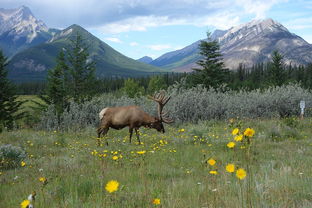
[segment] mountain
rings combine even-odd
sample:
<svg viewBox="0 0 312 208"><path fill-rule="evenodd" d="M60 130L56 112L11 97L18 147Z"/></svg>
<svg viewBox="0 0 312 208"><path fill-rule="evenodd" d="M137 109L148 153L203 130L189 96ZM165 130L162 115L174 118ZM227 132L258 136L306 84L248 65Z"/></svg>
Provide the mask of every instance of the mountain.
<svg viewBox="0 0 312 208"><path fill-rule="evenodd" d="M152 62L154 60L152 58L148 56L145 56L139 59L137 59L137 61L148 64Z"/></svg>
<svg viewBox="0 0 312 208"><path fill-rule="evenodd" d="M4 52L5 55L10 57L15 54L19 51L44 42L51 38L55 30L49 30L47 26L40 20L36 19L28 7L24 6L16 9L4 9L0 8L0 47Z"/></svg>
<svg viewBox="0 0 312 208"><path fill-rule="evenodd" d="M292 63L297 65L301 64L305 65L312 62L312 45L310 44L300 37L290 32L281 24L271 19L267 19L263 20L256 20L225 30L216 30L211 36L212 39L217 40L220 44L220 49L223 56L226 67L233 69L237 68L240 63L244 64L247 68L254 64L262 62L267 62L271 60L271 54L274 50L278 50L283 55L286 64ZM200 41L198 41L180 50L167 53L154 60L150 64L175 71L191 71L191 68L197 67L196 61L200 59L198 47Z"/></svg>
<svg viewBox="0 0 312 208"><path fill-rule="evenodd" d="M18 82L38 80L45 80L47 73L47 71L55 66L55 59L60 51L61 50L68 48L71 42L78 34L80 34L88 47L88 51L92 60L96 62L96 75L99 77L109 76L122 77L131 77L145 75L155 72L164 72L165 70L158 68L154 66L142 63L127 57L118 52L83 28L78 25L73 25L57 33L48 41L24 50L18 53L10 60L8 68L10 69L8 75L10 79Z"/></svg>

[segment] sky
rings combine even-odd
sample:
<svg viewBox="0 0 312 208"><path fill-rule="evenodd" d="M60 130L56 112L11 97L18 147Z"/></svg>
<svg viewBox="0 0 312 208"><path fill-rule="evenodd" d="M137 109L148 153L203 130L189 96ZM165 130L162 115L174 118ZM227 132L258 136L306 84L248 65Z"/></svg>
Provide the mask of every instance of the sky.
<svg viewBox="0 0 312 208"><path fill-rule="evenodd" d="M310 43L312 43L312 0L0 0L0 8L17 8L23 5L29 7L36 18L41 19L50 28L64 29L73 24L78 24L123 54L134 59L140 58L144 56L149 56L155 59L165 53L182 48L206 37L206 31L212 32L216 29L225 29L257 19L271 18L276 21L284 25L289 31L298 35Z"/></svg>

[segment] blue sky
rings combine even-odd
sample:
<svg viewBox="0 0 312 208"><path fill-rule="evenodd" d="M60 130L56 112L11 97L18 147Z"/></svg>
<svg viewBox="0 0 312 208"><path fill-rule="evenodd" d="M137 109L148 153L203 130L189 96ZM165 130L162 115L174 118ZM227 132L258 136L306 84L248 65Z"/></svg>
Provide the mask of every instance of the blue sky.
<svg viewBox="0 0 312 208"><path fill-rule="evenodd" d="M120 52L132 58L137 59L146 55L156 58L161 55L167 52L182 48L200 39L205 38L207 30L212 31L216 29L226 29L256 19L271 18L282 24L292 32L300 36L310 43L312 43L312 0L165 0L56 0L0 0L0 7L5 8L15 8L23 5L28 6L36 17L44 21L48 27L63 29L75 23L81 25L102 40Z"/></svg>

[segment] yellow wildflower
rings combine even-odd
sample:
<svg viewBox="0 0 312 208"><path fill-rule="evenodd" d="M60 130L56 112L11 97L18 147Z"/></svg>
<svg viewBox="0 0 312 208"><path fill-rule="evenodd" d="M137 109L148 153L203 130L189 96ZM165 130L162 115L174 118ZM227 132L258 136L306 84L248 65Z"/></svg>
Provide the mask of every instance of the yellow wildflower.
<svg viewBox="0 0 312 208"><path fill-rule="evenodd" d="M109 181L106 185L105 188L107 192L112 193L118 190L119 184L119 182L115 180L113 180Z"/></svg>
<svg viewBox="0 0 312 208"><path fill-rule="evenodd" d="M212 170L208 172L213 175L217 175L219 173L215 170Z"/></svg>
<svg viewBox="0 0 312 208"><path fill-rule="evenodd" d="M111 158L116 161L117 159L118 161L118 155L117 157L116 155Z"/></svg>
<svg viewBox="0 0 312 208"><path fill-rule="evenodd" d="M213 166L217 163L216 162L215 160L211 158L211 159L208 160L207 163L212 166Z"/></svg>
<svg viewBox="0 0 312 208"><path fill-rule="evenodd" d="M242 141L243 137L243 135L238 135L236 136L235 136L234 140L237 141Z"/></svg>
<svg viewBox="0 0 312 208"><path fill-rule="evenodd" d="M154 206L155 205L157 205L161 204L161 202L159 198L155 198L153 201Z"/></svg>
<svg viewBox="0 0 312 208"><path fill-rule="evenodd" d="M179 132L185 132L185 129L183 128L178 131Z"/></svg>
<svg viewBox="0 0 312 208"><path fill-rule="evenodd" d="M244 131L244 135L248 137L252 137L255 133L254 129L250 128L248 128Z"/></svg>
<svg viewBox="0 0 312 208"><path fill-rule="evenodd" d="M235 143L233 142L229 142L227 145L228 148L234 148L235 147Z"/></svg>
<svg viewBox="0 0 312 208"><path fill-rule="evenodd" d="M47 181L47 179L45 177L39 177L39 181L43 183L44 185Z"/></svg>
<svg viewBox="0 0 312 208"><path fill-rule="evenodd" d="M30 205L30 201L28 200L23 200L25 201L21 202L20 207L22 208L26 208Z"/></svg>
<svg viewBox="0 0 312 208"><path fill-rule="evenodd" d="M145 149L144 151L137 151L137 154L142 155L146 153Z"/></svg>
<svg viewBox="0 0 312 208"><path fill-rule="evenodd" d="M233 173L235 170L235 165L230 163L231 164L227 164L226 167L226 171L230 173Z"/></svg>
<svg viewBox="0 0 312 208"><path fill-rule="evenodd" d="M245 178L246 176L247 175L245 170L241 168L237 170L236 173L237 178L239 178L241 180Z"/></svg>
<svg viewBox="0 0 312 208"><path fill-rule="evenodd" d="M27 164L23 161L21 163L22 168L23 167Z"/></svg>
<svg viewBox="0 0 312 208"><path fill-rule="evenodd" d="M232 135L237 135L239 133L239 129L237 128L236 128L232 131Z"/></svg>

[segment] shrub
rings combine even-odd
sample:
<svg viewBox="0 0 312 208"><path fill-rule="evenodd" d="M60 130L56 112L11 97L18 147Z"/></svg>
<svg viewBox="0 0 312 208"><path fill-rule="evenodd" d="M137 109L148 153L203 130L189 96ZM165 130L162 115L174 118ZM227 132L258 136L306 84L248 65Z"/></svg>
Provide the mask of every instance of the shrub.
<svg viewBox="0 0 312 208"><path fill-rule="evenodd" d="M300 100L305 100L307 108L311 107L312 103L312 93L302 88L298 85L294 84L278 87L272 87L262 91L258 89L251 91L229 91L209 89L200 86L189 89L184 88L177 84L167 89L167 94L171 95L171 99L165 107L164 111L168 111L175 120L176 123L191 122L196 123L200 121L215 119L226 119L239 117L242 118L273 118L275 117L282 118L290 116L298 116L300 112L299 104ZM146 97L141 97L131 98L124 96L118 98L112 94L105 94L82 104L78 104L73 102L70 103L69 110L63 113L60 124L57 121L53 105L46 111L40 123L40 127L48 130L57 129L77 129L88 126L96 126L98 123L98 113L105 107L114 106L137 105L141 106L145 111L156 116L156 103L150 100Z"/></svg>
<svg viewBox="0 0 312 208"><path fill-rule="evenodd" d="M20 162L26 158L26 154L24 150L22 148L14 146L10 144L0 145L0 168L6 169L18 167L20 164Z"/></svg>

